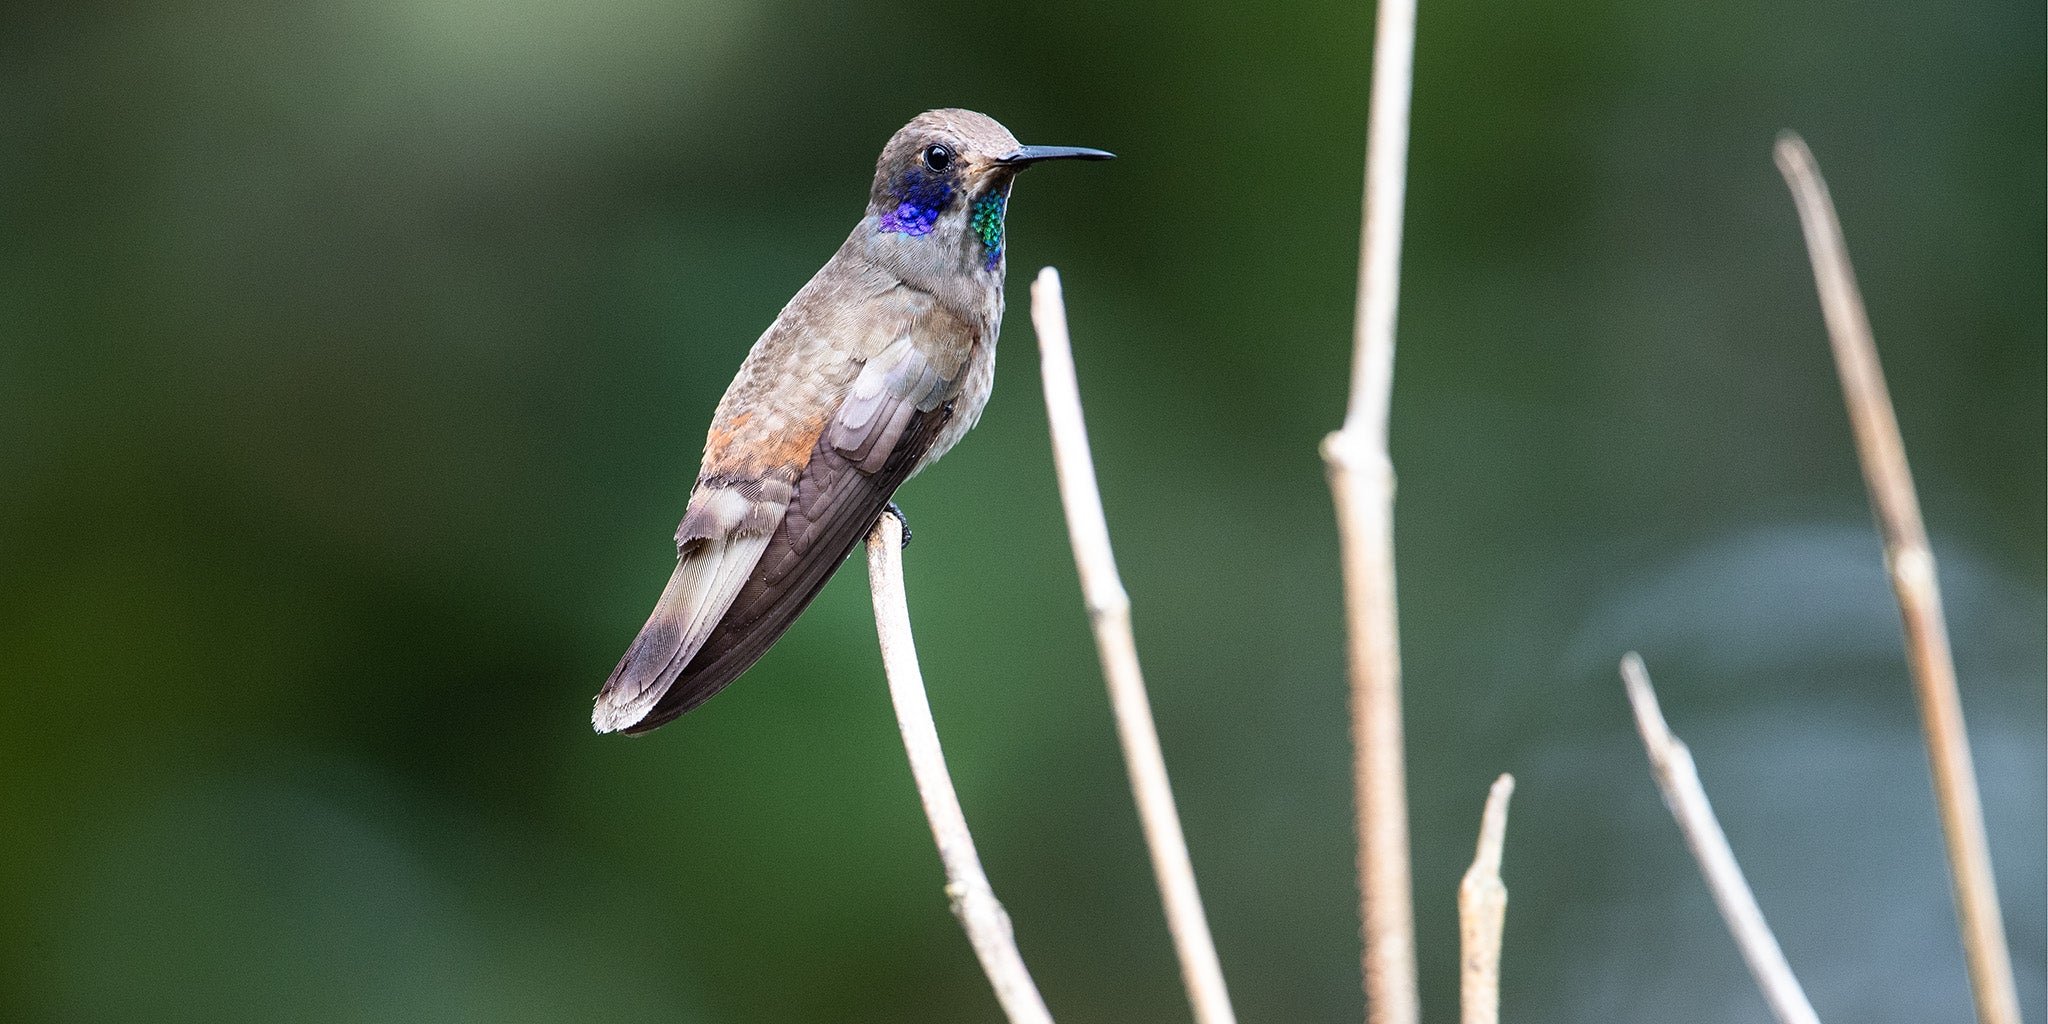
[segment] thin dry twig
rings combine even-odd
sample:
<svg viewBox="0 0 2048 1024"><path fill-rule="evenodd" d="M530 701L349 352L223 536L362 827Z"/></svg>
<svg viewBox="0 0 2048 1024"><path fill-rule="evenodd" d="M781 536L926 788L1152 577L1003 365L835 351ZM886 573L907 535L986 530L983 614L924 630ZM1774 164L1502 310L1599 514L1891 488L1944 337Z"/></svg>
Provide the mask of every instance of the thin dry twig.
<svg viewBox="0 0 2048 1024"><path fill-rule="evenodd" d="M1405 779L1393 542L1394 476L1388 440L1416 15L1416 0L1380 0L1376 25L1366 161L1352 384L1345 423L1322 443L1338 521L1345 591L1358 827L1364 983L1370 1024L1414 1024L1419 1019Z"/></svg>
<svg viewBox="0 0 2048 1024"><path fill-rule="evenodd" d="M1499 964L1508 894L1500 875L1509 800L1515 785L1512 775L1503 774L1493 783L1484 807L1474 861L1463 878L1459 891L1461 950L1461 1024L1497 1024L1499 1017Z"/></svg>
<svg viewBox="0 0 2048 1024"><path fill-rule="evenodd" d="M1139 664L1131 622L1131 604L1117 571L1086 432L1059 277L1054 268L1046 267L1032 286L1032 317L1040 343L1043 379L1058 481L1088 615L1093 630L1134 795L1184 981L1197 1024L1234 1024L1235 1020L1179 820Z"/></svg>
<svg viewBox="0 0 2048 1024"><path fill-rule="evenodd" d="M917 660L905 596L901 562L902 523L893 514L883 514L868 538L869 572L881 651L893 701L917 789L933 832L947 881L946 889L952 911L961 924L1011 1024L1052 1024L1052 1019L1018 951L1009 918L995 896L980 863L956 793L947 770Z"/></svg>
<svg viewBox="0 0 2048 1024"><path fill-rule="evenodd" d="M1769 928L1705 794L1688 747L1671 732L1661 712L1645 666L1637 653L1629 652L1621 662L1621 673L1658 787L1698 865L1719 910L1770 1009L1781 1024L1819 1024L1819 1020Z"/></svg>
<svg viewBox="0 0 2048 1024"><path fill-rule="evenodd" d="M1902 615L1905 644L1931 762L1934 789L1951 867L1953 891L1974 999L1981 1024L2019 1024L2021 1019L1975 776L1932 555L1898 427L1867 318L1831 199L1809 148L1789 131L1778 139L1775 155L1798 209L1866 483L1885 546L1887 564Z"/></svg>

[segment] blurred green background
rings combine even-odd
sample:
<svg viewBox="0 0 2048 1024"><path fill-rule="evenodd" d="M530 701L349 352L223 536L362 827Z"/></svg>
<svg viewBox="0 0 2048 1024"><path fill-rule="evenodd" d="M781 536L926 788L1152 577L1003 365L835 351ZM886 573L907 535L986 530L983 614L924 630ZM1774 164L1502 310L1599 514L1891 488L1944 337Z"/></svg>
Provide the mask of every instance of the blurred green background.
<svg viewBox="0 0 2048 1024"><path fill-rule="evenodd" d="M994 399L974 436L900 494L917 530L908 586L938 720L987 864L1052 1008L1063 1022L1183 1021L1187 1014L1119 760L1054 493L1024 285L1041 264L1065 273L1091 429L1166 750L1230 984L1246 1021L1353 1021L1361 1014L1335 530L1315 446L1343 413L1372 13L1364 4L790 4L766 0L281 0L265 3L11 4L0 18L0 670L0 1021L993 1021L997 1010L951 917L884 694L861 567L851 565L755 671L699 712L641 741L592 735L587 706L659 591L711 408L752 340L857 219L880 143L925 107L985 109L1029 142L1109 147L1119 162L1033 170L1011 205L1011 324ZM1394 434L1418 913L1426 1010L1449 1020L1455 996L1454 892L1493 773L1520 777L1509 842L1505 1003L1513 1020L1760 1021L1764 1013L1652 788L1612 667L1623 649L1643 650L1795 965L1830 1020L1965 1021L1969 1010L1928 784L1892 608L1791 206L1768 152L1781 127L1804 131L1831 178L1884 355L1941 562L2025 1011L2042 1021L2044 942L2044 12L2039 2L1726 5L1429 0L1421 19Z"/></svg>

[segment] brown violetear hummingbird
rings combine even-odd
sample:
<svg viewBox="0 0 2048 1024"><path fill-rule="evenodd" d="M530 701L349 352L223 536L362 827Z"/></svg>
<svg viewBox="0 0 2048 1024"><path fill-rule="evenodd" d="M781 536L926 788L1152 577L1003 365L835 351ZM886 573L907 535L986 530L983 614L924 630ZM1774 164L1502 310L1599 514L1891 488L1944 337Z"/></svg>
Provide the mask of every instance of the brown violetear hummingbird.
<svg viewBox="0 0 2048 1024"><path fill-rule="evenodd" d="M1004 214L1013 179L1027 165L1056 158L1109 159L1113 154L1086 148L1022 146L1003 125L977 112L944 108L919 115L890 138L878 161L865 215L836 253L792 299L752 348L713 414L701 468L676 535L679 563L646 624L596 697L592 723L599 732L643 733L703 703L751 666L790 625L875 522L900 484L951 448L977 420L990 394L997 337L1004 304Z"/></svg>

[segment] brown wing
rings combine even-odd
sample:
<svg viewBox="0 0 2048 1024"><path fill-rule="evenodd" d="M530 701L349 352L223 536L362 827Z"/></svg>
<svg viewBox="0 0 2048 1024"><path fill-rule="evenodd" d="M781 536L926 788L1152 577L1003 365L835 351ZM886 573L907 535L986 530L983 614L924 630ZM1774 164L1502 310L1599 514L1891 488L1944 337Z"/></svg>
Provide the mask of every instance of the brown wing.
<svg viewBox="0 0 2048 1024"><path fill-rule="evenodd" d="M643 720L623 730L629 734L643 733L664 724L703 703L753 665L788 628L870 530L896 488L907 479L952 413L950 402L931 413L914 413L907 421L899 443L874 474L866 473L847 457L820 444L806 473L799 481L781 528L771 537L754 573L693 659Z"/></svg>
<svg viewBox="0 0 2048 1024"><path fill-rule="evenodd" d="M907 335L870 359L820 434L806 464L788 492L786 509L712 629L688 655L671 648L655 685L648 687L632 721L615 721L611 727L637 734L656 728L704 702L751 666L787 629L871 527L897 487L911 475L952 415L949 395L960 366L936 367ZM731 486L730 482L706 480L702 486Z"/></svg>

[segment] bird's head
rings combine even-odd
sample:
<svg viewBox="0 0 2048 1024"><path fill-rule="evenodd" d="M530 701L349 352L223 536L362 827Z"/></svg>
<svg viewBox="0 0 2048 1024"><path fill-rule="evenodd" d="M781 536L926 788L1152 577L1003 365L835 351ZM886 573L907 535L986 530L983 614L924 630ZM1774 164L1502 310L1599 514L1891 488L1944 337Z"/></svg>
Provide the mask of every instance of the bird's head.
<svg viewBox="0 0 2048 1024"><path fill-rule="evenodd" d="M962 262L986 271L1000 270L1003 259L1005 210L1012 180L1025 166L1052 159L1111 159L1113 154L1088 148L1024 146L1001 124L982 114L962 109L939 109L921 114L895 133L880 156L867 211L877 240L903 261L923 264L935 270Z"/></svg>

